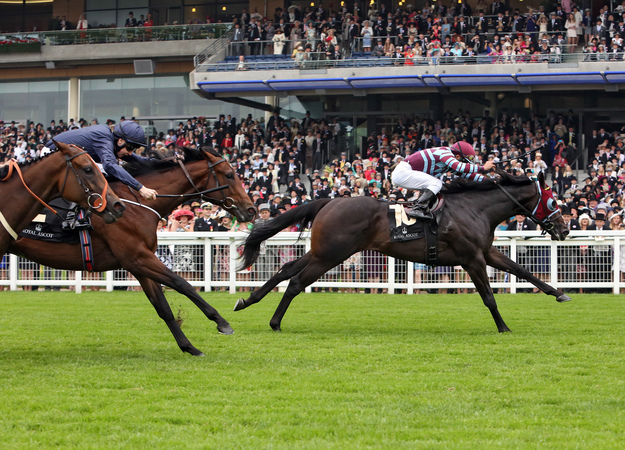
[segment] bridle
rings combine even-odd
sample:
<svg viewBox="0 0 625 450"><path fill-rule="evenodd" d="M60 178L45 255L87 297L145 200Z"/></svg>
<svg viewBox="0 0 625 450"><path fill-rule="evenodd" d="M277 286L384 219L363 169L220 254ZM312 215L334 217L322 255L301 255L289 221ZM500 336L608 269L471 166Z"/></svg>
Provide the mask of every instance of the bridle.
<svg viewBox="0 0 625 450"><path fill-rule="evenodd" d="M74 174L78 183L87 195L87 202L90 210L101 212L105 210L107 205L106 197L109 185L105 179L105 185L102 194L92 192L83 182L77 172L73 165L72 160L77 157L85 154L91 159L95 167L95 163L85 150L79 153L72 156L65 156L66 166L66 171L61 191L61 198L64 198L64 192L70 169ZM23 185L30 194L41 204L63 220L65 219L52 207L33 192L26 183L23 174L19 165L15 159L11 159L8 163L8 174L0 181L4 182L10 179L14 170L18 175ZM19 238L17 234L12 228L0 211L0 222L6 230L14 239Z"/></svg>
<svg viewBox="0 0 625 450"><path fill-rule="evenodd" d="M92 160L94 167L95 163L85 150L75 155L71 156L65 156L66 166L66 171L61 191L61 197L64 198L64 193L70 169L72 171L78 183L87 195L87 202L90 210L94 210L98 212L102 212L106 209L107 205L106 197L109 185L105 179L105 185L102 194L92 192L83 182L73 165L72 160L84 154ZM8 173L1 181L7 181L13 174L14 169L19 176L22 183L26 189L38 202L58 216L58 212L33 192L26 183L19 165L15 159L11 159L8 163Z"/></svg>
<svg viewBox="0 0 625 450"><path fill-rule="evenodd" d="M538 180L536 180L535 185L537 189L536 195L538 198L536 205L531 211L523 205L515 198L498 182L497 185L502 191L515 205L519 207L525 216L541 227L543 235L547 233L555 237L555 226L554 222L562 216L561 210L558 207L553 213L549 214L545 220L542 220L535 216L538 207L542 205L544 209L549 210L548 206L545 204L542 193L542 189Z"/></svg>
<svg viewBox="0 0 625 450"><path fill-rule="evenodd" d="M61 192L61 198L63 196L70 169L71 169L75 176L77 181L80 186L88 196L87 201L90 210L94 210L97 212L102 212L106 209L107 203L106 197L109 187L108 181L105 180L105 185L102 194L92 192L83 182L77 172L72 162L73 159L85 153L91 160L91 156L85 151L82 152L70 157L66 156L66 162L67 166L64 180ZM92 160L93 161L95 167L95 162Z"/></svg>
<svg viewBox="0 0 625 450"><path fill-rule="evenodd" d="M220 185L218 177L214 168L222 162L227 163L227 161L223 158L213 163L207 161L209 171L211 172L207 178L203 189L201 190L196 186L184 164L182 159L178 158L176 161L185 175L185 176L195 191L195 192L188 194L170 195L158 194L157 197L171 198L175 197L180 198L201 196L199 197L204 201L209 201L229 210L235 208L235 202L231 197L227 197L225 193L222 192L223 199L216 198L206 195L215 192L230 188L228 185ZM216 187L208 189L208 185L211 178L211 174L215 182Z"/></svg>

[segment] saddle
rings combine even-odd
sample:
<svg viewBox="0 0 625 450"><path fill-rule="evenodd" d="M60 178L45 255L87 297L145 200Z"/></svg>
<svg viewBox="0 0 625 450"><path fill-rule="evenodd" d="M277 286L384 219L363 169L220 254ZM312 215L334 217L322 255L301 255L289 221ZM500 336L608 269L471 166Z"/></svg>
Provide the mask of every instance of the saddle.
<svg viewBox="0 0 625 450"><path fill-rule="evenodd" d="M91 228L91 213L85 210L79 205L75 203L70 203L61 198L50 201L50 206L54 208L58 213L58 215L46 208L26 227L19 234L19 236L47 242L73 244L81 244L81 248L83 257L83 267L85 271L93 271L93 253L91 243L91 238L89 231Z"/></svg>
<svg viewBox="0 0 625 450"><path fill-rule="evenodd" d="M444 207L444 198L440 192L430 205L430 210L434 217L432 221L420 221L408 217L405 210L413 207L415 201L398 203L396 202L389 202L388 213L388 218L391 238L391 242L400 242L425 238L426 250L426 257L425 264L432 266L437 266L438 252L437 248L438 240L438 226L441 216L441 212Z"/></svg>
<svg viewBox="0 0 625 450"><path fill-rule="evenodd" d="M70 203L61 198L57 198L49 202L50 206L57 210L58 216L45 207L26 228L19 233L20 236L43 241L74 244L79 242L78 231L91 228L91 214L75 203Z"/></svg>

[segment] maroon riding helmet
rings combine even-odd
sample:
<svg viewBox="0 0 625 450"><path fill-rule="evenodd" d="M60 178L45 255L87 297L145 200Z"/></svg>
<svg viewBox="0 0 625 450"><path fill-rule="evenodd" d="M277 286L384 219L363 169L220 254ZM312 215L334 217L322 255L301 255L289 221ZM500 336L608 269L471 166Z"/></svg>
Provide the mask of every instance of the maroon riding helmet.
<svg viewBox="0 0 625 450"><path fill-rule="evenodd" d="M464 141L459 141L452 145L450 148L453 153L458 154L464 159L471 163L475 163L476 159L476 153L473 147L468 143Z"/></svg>

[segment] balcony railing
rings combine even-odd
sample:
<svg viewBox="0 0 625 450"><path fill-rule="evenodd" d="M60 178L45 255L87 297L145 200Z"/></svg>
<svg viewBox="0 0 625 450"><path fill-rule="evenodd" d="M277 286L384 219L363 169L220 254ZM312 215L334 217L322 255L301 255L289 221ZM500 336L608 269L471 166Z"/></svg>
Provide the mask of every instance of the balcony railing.
<svg viewBox="0 0 625 450"><path fill-rule="evenodd" d="M216 39L225 35L232 27L232 23L221 23L217 24L196 24L146 27L122 28L102 28L82 30L47 31L23 33L14 33L10 35L0 36L0 41L4 38L36 39L44 45L68 45L91 44L136 42L167 41L210 39Z"/></svg>

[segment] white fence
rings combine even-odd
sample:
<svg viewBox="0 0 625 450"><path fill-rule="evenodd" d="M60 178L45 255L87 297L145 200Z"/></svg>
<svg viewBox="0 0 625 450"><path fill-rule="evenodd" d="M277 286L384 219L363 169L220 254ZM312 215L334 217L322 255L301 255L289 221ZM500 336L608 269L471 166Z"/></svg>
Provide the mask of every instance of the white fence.
<svg viewBox="0 0 625 450"><path fill-rule="evenodd" d="M564 243L553 241L537 232L497 232L494 245L547 283L557 288L574 290L602 289L616 294L625 288L625 233L618 231L585 232L573 231ZM193 285L206 291L226 290L232 293L261 286L285 263L303 255L310 247L309 234L305 233L302 240L298 240L299 233L284 232L267 241L256 264L250 271L237 272L238 246L246 234L238 232L213 232L209 233L159 233L158 257ZM375 252L367 251L356 255L330 271L308 288L307 292L324 288L348 291L367 289L367 292L413 293L425 290L474 289L473 285L464 271L458 267L429 267L388 257ZM41 288L51 289L68 288L78 293L87 288L111 290L138 287L139 283L125 269L102 273L77 272L57 270L35 264L13 255L6 255L0 269L0 287L8 286L11 290ZM499 292L515 293L522 289L533 289L532 285L511 275L489 268L490 285ZM278 286L286 287L287 281Z"/></svg>

